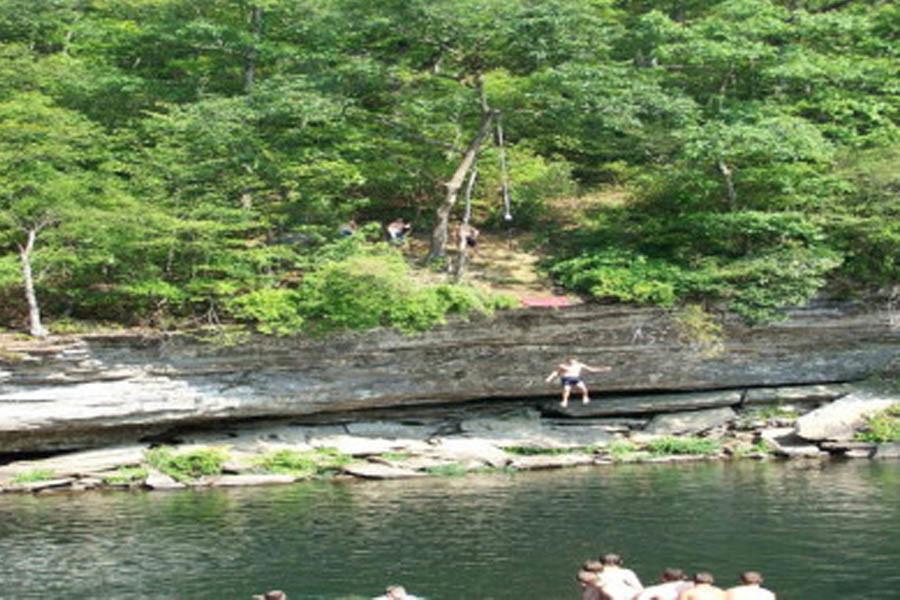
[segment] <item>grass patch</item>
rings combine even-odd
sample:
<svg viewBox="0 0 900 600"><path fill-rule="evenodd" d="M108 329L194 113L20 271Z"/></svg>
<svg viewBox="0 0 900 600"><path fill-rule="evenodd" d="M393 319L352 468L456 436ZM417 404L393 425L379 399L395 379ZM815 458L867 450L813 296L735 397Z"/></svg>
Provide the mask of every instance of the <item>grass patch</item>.
<svg viewBox="0 0 900 600"><path fill-rule="evenodd" d="M425 472L431 475L451 477L462 476L467 473L467 469L463 464L457 463L449 463L449 464L425 468Z"/></svg>
<svg viewBox="0 0 900 600"><path fill-rule="evenodd" d="M147 467L121 467L115 472L102 478L103 482L111 485L130 484L136 482L145 480L149 474Z"/></svg>
<svg viewBox="0 0 900 600"><path fill-rule="evenodd" d="M50 480L55 478L56 476L55 472L49 469L35 469L20 473L13 477L11 481L14 484L24 484Z"/></svg>
<svg viewBox="0 0 900 600"><path fill-rule="evenodd" d="M746 458L755 455L767 455L771 453L771 449L762 441L759 441L753 444L747 444L745 443L737 445L731 448L731 453L734 458Z"/></svg>
<svg viewBox="0 0 900 600"><path fill-rule="evenodd" d="M352 461L352 457L333 448L324 448L308 451L299 451L287 449L275 451L262 456L256 464L265 471L271 473L292 475L296 477L308 478L333 474Z"/></svg>
<svg viewBox="0 0 900 600"><path fill-rule="evenodd" d="M592 454L596 452L596 446L587 446L564 448L544 448L528 446L511 446L502 448L505 452L520 456L553 456L573 454Z"/></svg>
<svg viewBox="0 0 900 600"><path fill-rule="evenodd" d="M863 429L855 434L855 439L862 441L877 443L883 443L896 442L900 441L900 402L868 418Z"/></svg>
<svg viewBox="0 0 900 600"><path fill-rule="evenodd" d="M204 448L178 453L173 448L167 447L159 447L146 452L145 457L148 464L165 474L180 482L187 482L203 476L216 475L221 474L223 465L229 458L227 451L222 448Z"/></svg>
<svg viewBox="0 0 900 600"><path fill-rule="evenodd" d="M650 441L646 445L646 450L655 456L676 455L711 455L718 454L721 450L721 446L719 442L713 439L693 437L681 437L668 436Z"/></svg>
<svg viewBox="0 0 900 600"><path fill-rule="evenodd" d="M378 455L383 459L390 461L403 461L408 459L414 456L410 453L406 452L386 452Z"/></svg>
<svg viewBox="0 0 900 600"><path fill-rule="evenodd" d="M751 413L753 417L761 419L770 419L774 418L783 419L791 419L799 417L797 410L794 406L786 405L772 405L756 410Z"/></svg>
<svg viewBox="0 0 900 600"><path fill-rule="evenodd" d="M613 442L607 446L607 452L614 462L629 462L641 456L641 449L633 442L625 440L619 440Z"/></svg>

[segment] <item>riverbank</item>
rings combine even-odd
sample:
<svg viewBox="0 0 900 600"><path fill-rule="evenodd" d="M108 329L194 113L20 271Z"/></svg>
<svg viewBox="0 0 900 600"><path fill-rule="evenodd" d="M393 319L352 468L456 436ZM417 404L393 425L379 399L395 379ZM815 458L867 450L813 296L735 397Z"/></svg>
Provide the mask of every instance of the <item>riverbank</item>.
<svg viewBox="0 0 900 600"><path fill-rule="evenodd" d="M0 467L0 489L4 492L48 493L106 489L170 490L191 487L226 487L285 484L308 479L392 479L461 475L474 472L535 470L621 463L754 459L900 459L900 441L863 434L874 416L900 405L900 396L888 386L876 388L844 384L721 390L715 392L655 395L652 402L642 402L641 397L598 397L589 405L574 404L563 410L556 401L524 402L486 402L464 405L334 415L315 421L282 420L235 423L214 430L186 429L140 443L12 462Z"/></svg>

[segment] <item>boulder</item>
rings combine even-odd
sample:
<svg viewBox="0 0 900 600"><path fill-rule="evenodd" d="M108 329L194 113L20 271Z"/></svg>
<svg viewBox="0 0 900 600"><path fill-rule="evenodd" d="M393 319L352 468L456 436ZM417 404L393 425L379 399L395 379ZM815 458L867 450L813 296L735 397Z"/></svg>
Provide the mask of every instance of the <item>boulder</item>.
<svg viewBox="0 0 900 600"><path fill-rule="evenodd" d="M472 462L497 468L506 466L510 460L510 456L504 451L489 441L459 437L438 438L430 450L430 455L439 457L453 462L464 463Z"/></svg>
<svg viewBox="0 0 900 600"><path fill-rule="evenodd" d="M389 465L381 463L367 462L355 462L343 467L343 472L347 473L356 477L371 479L393 479L423 477L427 475L426 473L409 469Z"/></svg>
<svg viewBox="0 0 900 600"><path fill-rule="evenodd" d="M657 435L673 435L701 433L731 422L737 418L735 411L728 407L658 415L652 419L645 429L646 433Z"/></svg>
<svg viewBox="0 0 900 600"><path fill-rule="evenodd" d="M867 391L856 391L842 398L808 413L797 419L796 424L796 434L805 439L813 441L834 440L847 440L852 439L856 431L864 424L867 417L887 408L898 401L898 396L883 393Z"/></svg>
<svg viewBox="0 0 900 600"><path fill-rule="evenodd" d="M594 464L595 458L593 455L584 453L574 453L570 454L519 456L514 457L509 464L510 467L521 470L536 470L560 468Z"/></svg>
<svg viewBox="0 0 900 600"><path fill-rule="evenodd" d="M182 489L186 488L186 485L177 481L171 477L156 470L150 472L145 481L144 486L152 490L169 490Z"/></svg>
<svg viewBox="0 0 900 600"><path fill-rule="evenodd" d="M808 443L807 441L797 436L793 428L787 427L785 428L773 428L762 430L759 435L764 444L770 448L774 454L788 458L823 458L830 455L826 452L821 450L817 445Z"/></svg>

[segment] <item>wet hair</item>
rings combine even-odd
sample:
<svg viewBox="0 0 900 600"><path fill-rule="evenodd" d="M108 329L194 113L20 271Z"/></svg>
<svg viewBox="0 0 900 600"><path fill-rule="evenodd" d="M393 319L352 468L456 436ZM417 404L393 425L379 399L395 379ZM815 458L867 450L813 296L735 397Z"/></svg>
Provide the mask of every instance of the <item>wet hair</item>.
<svg viewBox="0 0 900 600"><path fill-rule="evenodd" d="M587 584L592 584L597 583L597 575L594 571L583 569L577 573L576 577L576 581L580 583Z"/></svg>
<svg viewBox="0 0 900 600"><path fill-rule="evenodd" d="M693 581L698 584L714 584L715 580L712 574L708 572L697 572L694 576Z"/></svg>
<svg viewBox="0 0 900 600"><path fill-rule="evenodd" d="M661 577L663 581L681 581L687 579L682 569L669 567L663 570Z"/></svg>
<svg viewBox="0 0 900 600"><path fill-rule="evenodd" d="M399 594L395 597L406 598L406 591L404 587L400 585L391 585L386 588L386 595L391 598L395 598L394 594Z"/></svg>
<svg viewBox="0 0 900 600"><path fill-rule="evenodd" d="M602 556L601 559L604 565L611 566L620 566L623 562L620 556L616 554L610 553Z"/></svg>
<svg viewBox="0 0 900 600"><path fill-rule="evenodd" d="M762 584L763 580L762 576L759 572L753 571L747 571L740 574L740 578L741 582L747 585Z"/></svg>
<svg viewBox="0 0 900 600"><path fill-rule="evenodd" d="M287 595L283 591L277 590L266 592L264 596L263 595L264 600L287 600Z"/></svg>
<svg viewBox="0 0 900 600"><path fill-rule="evenodd" d="M585 571L595 572L599 572L603 570L603 563L599 561L592 560L588 560L583 563L582 569Z"/></svg>

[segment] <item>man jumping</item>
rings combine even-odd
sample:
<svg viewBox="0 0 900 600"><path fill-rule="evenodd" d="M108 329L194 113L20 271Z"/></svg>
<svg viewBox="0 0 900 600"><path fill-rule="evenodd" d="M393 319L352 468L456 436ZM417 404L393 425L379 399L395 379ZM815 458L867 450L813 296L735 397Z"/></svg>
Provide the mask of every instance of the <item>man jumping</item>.
<svg viewBox="0 0 900 600"><path fill-rule="evenodd" d="M593 372L604 372L612 370L610 366L594 367L585 364L577 360L572 356L563 363L558 366L546 379L549 384L554 378L559 377L562 385L562 394L561 405L563 408L567 407L570 394L573 386L579 389L582 394L582 403L587 404L590 402L589 393L585 384L581 377L582 370Z"/></svg>

